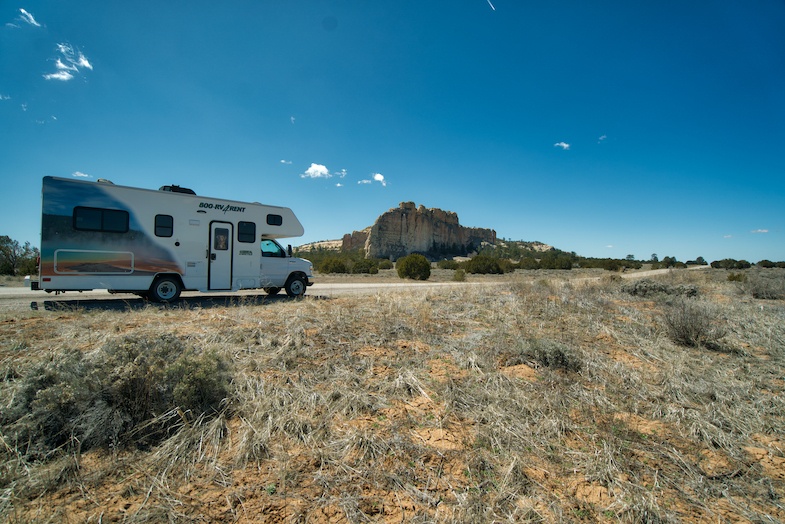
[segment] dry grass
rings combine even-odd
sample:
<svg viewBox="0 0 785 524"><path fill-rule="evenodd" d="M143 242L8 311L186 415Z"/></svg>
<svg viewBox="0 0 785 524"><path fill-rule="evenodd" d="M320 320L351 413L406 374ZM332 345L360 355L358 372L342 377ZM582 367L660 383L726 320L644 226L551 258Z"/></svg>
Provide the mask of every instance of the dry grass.
<svg viewBox="0 0 785 524"><path fill-rule="evenodd" d="M696 289L698 295L629 293L616 278L575 281L509 276L509 287L457 287L424 293L411 291L325 300L312 298L228 307L181 309L152 307L128 311L52 311L6 314L0 329L0 400L2 407L0 514L8 522L157 522L161 521L296 522L779 522L785 520L785 302L759 299L716 270L675 272L657 279L663 289ZM207 384L207 392L224 391L225 400L185 412L174 394L158 411L113 427L114 437L89 443L81 437L90 421L109 420L120 411L93 410L92 395L107 395L77 377L96 355L140 341L147 348L160 339L159 357L177 360L166 352L178 347L196 360L186 385ZM48 406L70 431L56 438L28 428L20 440L22 414L11 415L25 394L32 397L27 405ZM61 381L86 408L74 416L65 397L48 401L29 386L51 369L59 370ZM701 335L687 341L673 335L679 317L689 328L702 327ZM221 367L220 382L200 381L205 361ZM170 385L173 392L188 374L178 367ZM126 377L141 366L136 357L122 365ZM155 440L143 431L153 425Z"/></svg>

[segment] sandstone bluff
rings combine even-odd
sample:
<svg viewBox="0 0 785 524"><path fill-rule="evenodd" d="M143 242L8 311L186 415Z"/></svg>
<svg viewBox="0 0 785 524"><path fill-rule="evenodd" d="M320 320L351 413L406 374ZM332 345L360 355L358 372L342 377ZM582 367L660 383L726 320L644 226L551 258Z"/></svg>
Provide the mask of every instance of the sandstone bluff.
<svg viewBox="0 0 785 524"><path fill-rule="evenodd" d="M439 209L416 206L414 202L404 202L379 216L371 227L344 235L342 242L342 250L364 249L366 258L396 259L414 252L432 255L448 255L465 254L477 248L483 243L496 244L496 233L493 229L465 227L460 225L456 213Z"/></svg>

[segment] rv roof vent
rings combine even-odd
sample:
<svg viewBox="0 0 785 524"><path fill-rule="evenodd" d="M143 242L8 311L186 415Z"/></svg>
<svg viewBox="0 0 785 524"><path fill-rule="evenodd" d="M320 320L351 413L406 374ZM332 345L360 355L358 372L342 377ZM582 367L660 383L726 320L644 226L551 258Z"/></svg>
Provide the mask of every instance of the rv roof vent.
<svg viewBox="0 0 785 524"><path fill-rule="evenodd" d="M110 180L102 178L97 179L97 182L100 183L110 184L115 185Z"/></svg>
<svg viewBox="0 0 785 524"><path fill-rule="evenodd" d="M191 189L183 187L176 185L166 185L159 188L160 191L165 191L195 195L196 193Z"/></svg>

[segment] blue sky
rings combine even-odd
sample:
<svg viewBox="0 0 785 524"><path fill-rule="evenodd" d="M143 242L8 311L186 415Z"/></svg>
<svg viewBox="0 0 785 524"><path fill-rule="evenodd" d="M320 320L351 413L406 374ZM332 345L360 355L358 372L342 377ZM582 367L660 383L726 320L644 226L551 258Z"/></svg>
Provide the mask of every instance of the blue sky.
<svg viewBox="0 0 785 524"><path fill-rule="evenodd" d="M167 184L187 185L203 195L293 207L307 231L292 244L328 239L371 225L377 216L404 201L455 211L463 225L496 229L498 237L542 242L586 256L648 259L652 253L681 259L785 259L785 1L529 2L518 0L381 1L365 0L142 1L135 2L1 0L0 5L0 174L4 188L0 213L0 234L39 245L41 177L107 178L118 184L154 188Z"/></svg>

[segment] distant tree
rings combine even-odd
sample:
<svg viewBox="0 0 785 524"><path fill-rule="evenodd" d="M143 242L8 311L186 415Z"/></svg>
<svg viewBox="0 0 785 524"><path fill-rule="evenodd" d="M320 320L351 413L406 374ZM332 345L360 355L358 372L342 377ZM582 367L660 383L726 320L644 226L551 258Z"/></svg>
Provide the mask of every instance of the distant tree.
<svg viewBox="0 0 785 524"><path fill-rule="evenodd" d="M635 258L634 254L629 254L626 256L626 260L629 261L634 261L635 259Z"/></svg>
<svg viewBox="0 0 785 524"><path fill-rule="evenodd" d="M660 261L659 260L657 253L653 253L650 258L650 262L656 263Z"/></svg>
<svg viewBox="0 0 785 524"><path fill-rule="evenodd" d="M535 270L540 268L538 261L534 257L530 256L526 256L520 260L519 265L520 269L531 270Z"/></svg>
<svg viewBox="0 0 785 524"><path fill-rule="evenodd" d="M0 274L7 275L32 274L35 273L37 260L40 254L38 249L31 246L29 242L25 242L23 245L7 236L4 235L0 237Z"/></svg>
<svg viewBox="0 0 785 524"><path fill-rule="evenodd" d="M756 266L764 268L773 268L775 267L775 263L769 260L764 259L764 260L759 261L756 265Z"/></svg>

